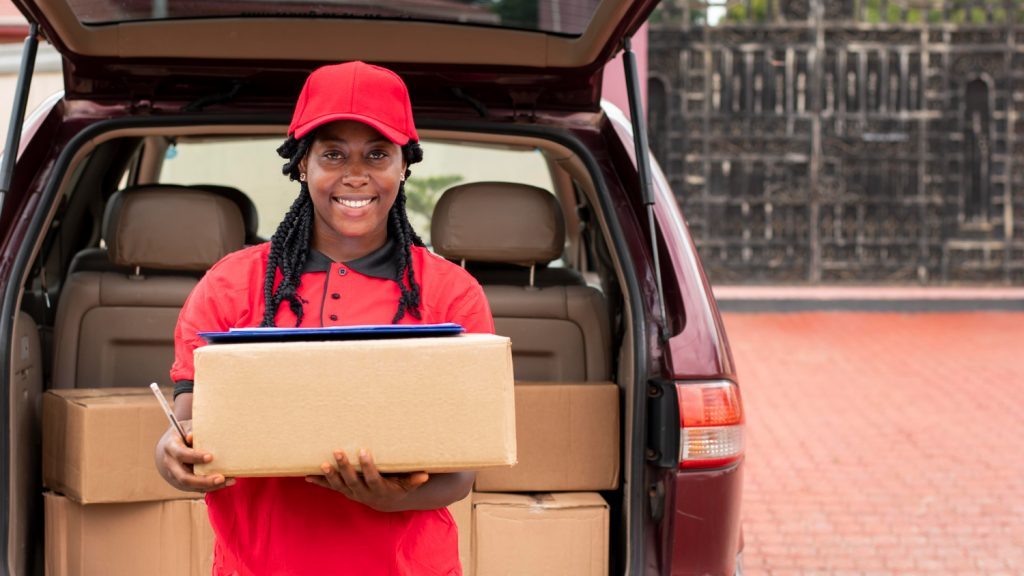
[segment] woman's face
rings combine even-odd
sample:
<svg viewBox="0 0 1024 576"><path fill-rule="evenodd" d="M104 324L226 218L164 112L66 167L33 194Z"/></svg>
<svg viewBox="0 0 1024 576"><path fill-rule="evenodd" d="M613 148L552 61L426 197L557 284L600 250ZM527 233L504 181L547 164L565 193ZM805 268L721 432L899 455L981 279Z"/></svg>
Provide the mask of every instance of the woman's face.
<svg viewBox="0 0 1024 576"><path fill-rule="evenodd" d="M300 163L300 170L304 172L315 211L313 247L336 260L345 261L360 257L380 247L386 241L388 213L396 199L400 183L406 169L400 146L389 140L373 128L360 122L343 120L325 125L319 129L307 155Z"/></svg>

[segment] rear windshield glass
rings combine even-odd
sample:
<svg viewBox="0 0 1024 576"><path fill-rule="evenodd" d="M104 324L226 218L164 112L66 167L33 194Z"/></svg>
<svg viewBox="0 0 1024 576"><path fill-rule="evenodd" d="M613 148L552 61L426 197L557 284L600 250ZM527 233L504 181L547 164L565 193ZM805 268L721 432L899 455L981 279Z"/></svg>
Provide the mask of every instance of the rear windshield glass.
<svg viewBox="0 0 1024 576"><path fill-rule="evenodd" d="M386 2L346 1L341 0L316 2L269 0L230 1L226 0L123 0L116 2L105 0L67 0L79 21L88 24L105 24L122 22L171 19L225 17L306 17L416 20L530 30L578 36L586 29L600 0L394 0Z"/></svg>

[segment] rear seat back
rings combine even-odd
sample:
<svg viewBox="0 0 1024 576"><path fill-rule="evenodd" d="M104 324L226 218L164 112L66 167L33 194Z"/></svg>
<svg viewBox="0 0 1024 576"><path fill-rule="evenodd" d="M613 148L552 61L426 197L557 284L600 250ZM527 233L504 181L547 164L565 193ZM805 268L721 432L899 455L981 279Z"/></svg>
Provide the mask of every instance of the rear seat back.
<svg viewBox="0 0 1024 576"><path fill-rule="evenodd" d="M565 227L559 203L550 192L529 185L501 182L484 182L460 185L446 191L435 206L431 227L432 248L441 256L463 263L472 274L476 262L481 270L500 270L500 283L490 282L487 275L478 276L491 306L497 333L511 338L516 380L541 381L605 381L610 379L610 328L603 296L597 289L579 283L572 273L547 274L543 283L535 281L549 263L562 256L565 240ZM510 279L519 276L519 285L512 285ZM518 273L508 267L519 267Z"/></svg>
<svg viewBox="0 0 1024 576"><path fill-rule="evenodd" d="M243 247L246 234L245 221L237 203L225 195L195 188L161 185L135 187L116 192L110 199L104 216L103 235L107 250L90 249L76 257L61 294L56 316L53 384L55 388L137 386L154 382L170 385L168 370L173 359L173 332L181 306L203 272L228 253Z"/></svg>

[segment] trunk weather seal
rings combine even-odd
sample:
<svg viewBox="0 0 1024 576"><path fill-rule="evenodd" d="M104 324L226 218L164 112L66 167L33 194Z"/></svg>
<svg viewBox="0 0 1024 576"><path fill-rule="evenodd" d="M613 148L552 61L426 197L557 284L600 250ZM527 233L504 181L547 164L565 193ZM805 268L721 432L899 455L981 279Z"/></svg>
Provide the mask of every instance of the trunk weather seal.
<svg viewBox="0 0 1024 576"><path fill-rule="evenodd" d="M644 453L646 423L647 371L647 329L638 279L633 275L625 274L623 284L633 304L630 308L633 331L634 378L631 450L629 492L623 494L631 503L627 527L629 553L626 574L642 574L644 565L645 458ZM451 121L422 121L420 129L455 129L471 132L481 132L540 137L563 145L575 152L593 177L599 203L606 216L610 239L624 269L633 269L632 258L624 239L624 234L609 197L607 185L593 155L578 138L559 129L537 126L507 126L490 123ZM281 115L200 115L182 115L171 118L120 118L100 121L86 128L71 138L59 155L50 173L54 175L64 174L74 156L84 143L105 132L121 129L186 125L248 125L287 124L288 117ZM0 356L0 427L9 428L9 408L11 341L19 291L29 263L30 250L24 248L19 250L10 271L10 280L5 285L0 313L0 345L5 352ZM9 447L5 442L0 451L0 549L3 557L0 571L6 571L9 498ZM52 177L42 192L39 203L26 231L24 247L34 246L47 218L48 211L40 208L51 205L58 190L59 181Z"/></svg>
<svg viewBox="0 0 1024 576"><path fill-rule="evenodd" d="M0 163L0 212L2 210L13 179L13 174L20 148L20 141L38 45L39 27L36 22L30 22L28 35L25 39L20 69L13 102L6 145ZM10 459L10 433L0 445L0 504L0 556L3 560L0 564L0 573L8 574L9 563ZM0 369L5 386L0 392L0 429L10 432L10 372L12 365L12 343L15 320L15 312L0 317L0 345L5 352L0 359ZM9 281L5 289L5 295L13 290ZM21 281L14 292L20 289ZM12 276L15 267L11 267Z"/></svg>
<svg viewBox="0 0 1024 576"><path fill-rule="evenodd" d="M633 403L633 436L630 440L632 457L630 464L630 492L624 494L631 502L631 513L628 519L628 542L629 550L626 574L641 575L644 568L644 511L646 507L645 475L647 463L645 457L647 381L651 376L647 374L647 330L638 281L634 275L625 274L623 282L634 305L630 307L633 330L634 378ZM469 122L423 122L423 128L450 128L468 131L494 132L498 131L504 134L540 137L563 145L576 152L594 179L598 200L605 215L612 242L624 269L632 269L632 260L623 237L623 232L613 209L604 178L592 155L583 143L575 137L556 129L539 126L499 126Z"/></svg>

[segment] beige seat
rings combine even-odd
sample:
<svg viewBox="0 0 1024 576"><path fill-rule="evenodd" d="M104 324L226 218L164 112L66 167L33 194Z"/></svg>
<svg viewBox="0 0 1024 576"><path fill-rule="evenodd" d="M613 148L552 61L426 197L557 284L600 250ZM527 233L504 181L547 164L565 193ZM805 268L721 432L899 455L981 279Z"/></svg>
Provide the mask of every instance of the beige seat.
<svg viewBox="0 0 1024 576"><path fill-rule="evenodd" d="M509 274L502 274L502 284L489 283L485 276L479 276L494 315L497 333L511 338L516 380L543 381L606 381L610 379L610 328L603 296L597 289L577 283L571 275L561 274L567 284L556 285L551 274L543 286L536 285L537 270L562 256L565 242L565 225L559 204L550 192L528 185L497 182L461 184L445 192L435 208L431 226L432 247L440 255L461 263L473 272L473 263L486 263L491 270L495 264L514 265L521 268L519 285L508 284Z"/></svg>
<svg viewBox="0 0 1024 576"><path fill-rule="evenodd" d="M67 278L58 304L55 328L53 388L135 386L156 382L170 386L168 371L173 359L173 332L181 306L203 272L223 256L243 246L246 233L242 213L235 202L219 193L192 188L162 185L136 187L116 192L109 200L103 221L103 236L108 249L102 265L90 266L96 259L97 249L89 250L90 257L79 260Z"/></svg>

